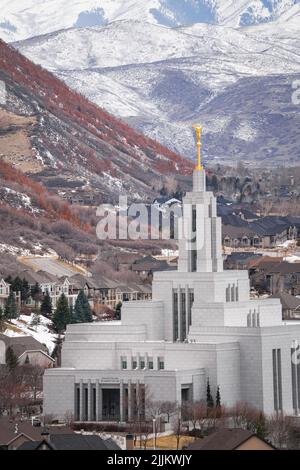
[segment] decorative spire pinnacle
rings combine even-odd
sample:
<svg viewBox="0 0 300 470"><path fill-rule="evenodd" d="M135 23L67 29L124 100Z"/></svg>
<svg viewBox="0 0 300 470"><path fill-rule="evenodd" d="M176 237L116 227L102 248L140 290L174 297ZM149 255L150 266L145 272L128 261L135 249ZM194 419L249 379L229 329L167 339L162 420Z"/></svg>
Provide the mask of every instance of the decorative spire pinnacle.
<svg viewBox="0 0 300 470"><path fill-rule="evenodd" d="M192 127L195 129L196 133L197 141L198 155L198 159L196 169L198 171L200 171L204 169L202 164L201 161L201 142L202 130L202 126L198 124L196 124Z"/></svg>

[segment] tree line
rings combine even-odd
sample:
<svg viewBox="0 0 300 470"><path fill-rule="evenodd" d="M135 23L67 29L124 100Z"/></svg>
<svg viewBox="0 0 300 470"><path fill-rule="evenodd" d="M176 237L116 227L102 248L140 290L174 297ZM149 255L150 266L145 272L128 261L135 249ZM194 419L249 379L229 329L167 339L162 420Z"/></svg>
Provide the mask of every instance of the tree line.
<svg viewBox="0 0 300 470"><path fill-rule="evenodd" d="M40 321L39 314L52 319L54 328L57 333L62 333L66 328L68 324L83 323L93 322L93 314L87 297L83 290L79 292L74 306L69 305L68 299L65 294L61 294L57 302L56 309L53 308L52 299L48 290L44 295L38 283L30 287L26 280L19 277L13 278L9 275L5 280L10 286L10 292L3 310L0 306L0 331L3 327L5 321L10 321L19 317L20 311L16 296L20 294L21 304L25 304L30 297L35 301L35 310L37 311L34 315L32 322L32 326L37 326Z"/></svg>

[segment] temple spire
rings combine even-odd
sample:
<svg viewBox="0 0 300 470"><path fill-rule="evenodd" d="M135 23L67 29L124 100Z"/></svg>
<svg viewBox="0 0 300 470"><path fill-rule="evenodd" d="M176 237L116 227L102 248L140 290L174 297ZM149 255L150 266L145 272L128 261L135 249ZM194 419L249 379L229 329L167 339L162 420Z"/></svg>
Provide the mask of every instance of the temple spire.
<svg viewBox="0 0 300 470"><path fill-rule="evenodd" d="M202 126L198 124L196 124L192 127L194 128L196 132L197 142L198 154L196 170L199 171L203 170L204 169L202 164L201 161L201 142L202 130Z"/></svg>

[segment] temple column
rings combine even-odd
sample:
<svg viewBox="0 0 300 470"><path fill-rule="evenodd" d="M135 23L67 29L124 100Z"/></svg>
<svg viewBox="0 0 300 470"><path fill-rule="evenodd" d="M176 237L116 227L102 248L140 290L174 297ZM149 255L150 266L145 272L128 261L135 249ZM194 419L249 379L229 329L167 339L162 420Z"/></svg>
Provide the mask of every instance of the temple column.
<svg viewBox="0 0 300 470"><path fill-rule="evenodd" d="M88 391L87 395L88 401L88 421L91 421L92 419L92 415L91 417L92 411L92 394L91 379L89 379L88 382Z"/></svg>
<svg viewBox="0 0 300 470"><path fill-rule="evenodd" d="M135 389L136 397L136 402L137 410L137 414L139 414L140 410L140 384L138 380L136 383L136 391Z"/></svg>
<svg viewBox="0 0 300 470"><path fill-rule="evenodd" d="M102 421L103 419L103 392L101 384L99 384L98 399L98 421Z"/></svg>
<svg viewBox="0 0 300 470"><path fill-rule="evenodd" d="M79 385L80 390L80 394L79 399L80 403L79 410L79 420L82 422L84 419L83 415L84 405L84 392L83 381L81 378L80 383L80 387Z"/></svg>
<svg viewBox="0 0 300 470"><path fill-rule="evenodd" d="M186 306L186 338L188 337L189 331L189 318L190 306L189 291L189 287L187 284L185 288Z"/></svg>
<svg viewBox="0 0 300 470"><path fill-rule="evenodd" d="M181 289L180 286L177 290L178 294L178 337L179 341L182 341L182 316L181 299Z"/></svg>
<svg viewBox="0 0 300 470"><path fill-rule="evenodd" d="M128 380L128 421L130 422L132 418L132 389L131 380Z"/></svg>
<svg viewBox="0 0 300 470"><path fill-rule="evenodd" d="M95 404L96 414L96 421L99 421L99 381L97 378L96 383L96 394L95 398L96 402Z"/></svg>
<svg viewBox="0 0 300 470"><path fill-rule="evenodd" d="M124 387L123 380L121 380L120 383L120 422L124 422Z"/></svg>

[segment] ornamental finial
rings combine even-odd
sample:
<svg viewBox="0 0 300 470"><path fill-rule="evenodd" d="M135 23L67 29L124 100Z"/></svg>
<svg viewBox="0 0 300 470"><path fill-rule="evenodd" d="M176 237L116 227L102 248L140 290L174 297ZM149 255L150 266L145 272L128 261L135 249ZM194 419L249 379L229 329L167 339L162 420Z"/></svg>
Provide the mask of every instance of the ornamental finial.
<svg viewBox="0 0 300 470"><path fill-rule="evenodd" d="M198 156L198 160L197 164L196 169L197 170L199 171L204 169L202 164L201 161L201 142L202 130L202 126L198 124L196 124L192 127L195 129L197 138Z"/></svg>

